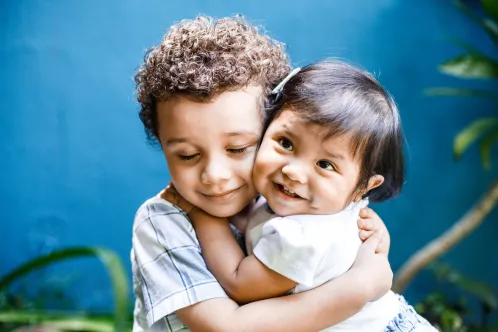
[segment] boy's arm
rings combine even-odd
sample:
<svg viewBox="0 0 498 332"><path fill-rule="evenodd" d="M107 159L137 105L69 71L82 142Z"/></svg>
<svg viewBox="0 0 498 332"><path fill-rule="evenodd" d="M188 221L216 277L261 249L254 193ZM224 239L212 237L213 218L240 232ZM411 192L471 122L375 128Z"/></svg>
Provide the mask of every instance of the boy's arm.
<svg viewBox="0 0 498 332"><path fill-rule="evenodd" d="M259 301L240 307L234 302L228 299L214 299L198 303L177 311L178 316L193 331L260 331L264 330L281 331L317 331L336 324L350 317L359 311L367 302L372 301L382 296L390 289L392 281L392 272L385 254L376 253L379 244L382 239L380 234L374 234L361 246L356 260L352 268L343 275L316 288L305 292L282 297Z"/></svg>
<svg viewBox="0 0 498 332"><path fill-rule="evenodd" d="M296 282L269 268L253 255L246 257L235 240L226 219L214 217L196 208L180 196L172 186L166 190L165 198L169 200L187 212L195 226L197 235L203 252L203 256L208 266L217 279L230 297L239 303L246 303L258 300L279 296L296 286ZM376 232L381 236L382 240L378 250L382 253L387 253L389 249L389 235L384 223L374 211L368 208L361 209L358 225L362 230L359 234L363 241ZM310 268L304 268L304 270L312 272ZM307 273L300 273L302 278ZM285 275L289 275L281 271Z"/></svg>
<svg viewBox="0 0 498 332"><path fill-rule="evenodd" d="M235 240L226 218L216 218L198 209L194 209L188 214L192 221L201 246L203 256L209 268L230 297L238 303L246 303L282 295L296 286L296 282L270 269L253 255L246 257Z"/></svg>

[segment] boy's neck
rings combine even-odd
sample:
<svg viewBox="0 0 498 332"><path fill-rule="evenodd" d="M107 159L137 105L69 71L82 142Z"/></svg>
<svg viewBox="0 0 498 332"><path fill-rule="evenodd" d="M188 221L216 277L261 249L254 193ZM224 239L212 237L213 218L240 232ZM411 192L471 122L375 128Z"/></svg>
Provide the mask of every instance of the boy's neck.
<svg viewBox="0 0 498 332"><path fill-rule="evenodd" d="M249 218L255 206L256 200L254 199L244 209L235 215L231 217L229 217L229 222L234 226L241 232L244 234L246 229Z"/></svg>

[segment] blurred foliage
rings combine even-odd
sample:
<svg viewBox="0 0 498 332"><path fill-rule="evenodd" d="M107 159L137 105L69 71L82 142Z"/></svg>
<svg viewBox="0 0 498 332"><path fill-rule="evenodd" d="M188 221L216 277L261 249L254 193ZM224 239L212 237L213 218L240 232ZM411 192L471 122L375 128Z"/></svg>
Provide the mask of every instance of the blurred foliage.
<svg viewBox="0 0 498 332"><path fill-rule="evenodd" d="M481 331L494 332L498 331L498 322L493 323L491 317L498 313L498 292L485 283L468 278L448 265L440 262L434 262L428 267L436 276L440 283L452 285L450 286L457 290L459 294L457 298L451 297L441 291L437 291L429 295L420 303L414 308L442 332L474 332ZM473 312L472 307L468 302L468 298L477 300L479 312Z"/></svg>
<svg viewBox="0 0 498 332"><path fill-rule="evenodd" d="M402 292L413 279L423 268L443 255L464 239L485 220L489 214L498 203L498 181L494 181L489 190L460 218L439 236L434 239L413 254L396 273L393 287L398 291ZM472 79L489 80L498 78L498 59L495 51L493 57L482 53L475 47L465 42L458 40L455 42L463 48L463 53L439 65L439 72L462 79ZM493 145L498 139L498 116L479 118L472 121L455 136L453 144L453 154L455 159L459 159L472 145L478 144L480 148L480 156L482 165L487 170L491 169L492 152ZM488 35L493 42L495 47L498 47L498 0L484 0L472 2L473 10L461 0L453 0L454 5L473 22L482 28L484 34ZM479 97L491 98L494 111L498 111L498 92L495 80L495 89L479 90L470 88L440 87L428 89L426 93L436 96Z"/></svg>
<svg viewBox="0 0 498 332"><path fill-rule="evenodd" d="M495 55L492 57L484 54L474 47L462 41L455 41L464 49L464 53L439 65L439 71L445 74L464 79L498 79L498 60ZM491 153L493 144L498 140L498 116L483 118L474 120L458 133L454 140L453 149L454 158L459 159L472 144L478 143L480 147L481 162L484 168L489 170L491 167ZM456 0L455 5L474 22L479 25L495 44L498 48L498 0L482 0L483 16L476 11L472 10L462 1ZM450 87L438 87L427 90L427 93L438 96L444 96L481 97L490 98L494 100L498 100L498 91L494 90L488 90L466 89Z"/></svg>
<svg viewBox="0 0 498 332"><path fill-rule="evenodd" d="M498 323L495 318L498 311L498 293L490 286L482 282L468 278L448 265L440 262L434 262L428 267L436 276L439 281L456 289L459 294L457 298L451 297L441 291L437 291L429 295L420 303L416 306L416 310L426 318L442 332L459 332L498 331ZM463 79L498 79L498 59L484 54L465 42L456 41L466 52L441 64L438 68L442 73ZM498 116L476 119L470 123L456 135L453 145L453 152L455 159L459 159L468 149L472 144L479 144L481 161L484 168L488 170L491 168L491 153L493 144L498 140ZM498 48L498 0L481 0L482 12L471 10L463 1L457 0L453 3L475 23L479 25ZM498 100L498 90L488 90L466 89L450 87L431 88L427 92L432 95L440 96L481 97ZM478 312L473 312L472 307L468 302L469 298L478 301ZM497 103L492 106L496 109Z"/></svg>
<svg viewBox="0 0 498 332"><path fill-rule="evenodd" d="M126 273L118 256L112 251L100 248L77 247L52 252L47 255L36 258L22 265L0 278L0 331L7 331L72 331L91 331L100 332L123 331L131 330L131 324L128 301L128 281ZM111 279L114 295L115 313L107 315L98 315L86 312L78 312L67 309L73 306L72 301L67 298L65 292L66 288L64 282L46 287L40 287L34 295L23 289L22 281L25 276L36 271L42 270L49 266L61 261L78 259L84 257L94 257L99 259L105 267ZM56 311L47 309L47 303L56 303L65 309ZM8 286L21 283L14 294Z"/></svg>

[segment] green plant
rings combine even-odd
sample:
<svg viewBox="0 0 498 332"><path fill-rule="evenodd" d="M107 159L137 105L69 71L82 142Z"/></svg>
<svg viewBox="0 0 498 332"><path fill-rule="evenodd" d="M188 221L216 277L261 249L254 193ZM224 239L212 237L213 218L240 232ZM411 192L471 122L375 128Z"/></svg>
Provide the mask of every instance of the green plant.
<svg viewBox="0 0 498 332"><path fill-rule="evenodd" d="M393 288L399 292L403 291L411 280L427 265L448 251L468 235L482 223L498 202L498 181L495 181L489 190L455 223L449 229L416 252L407 260L396 274ZM465 52L458 56L445 62L439 66L439 72L463 79L498 79L498 57L494 58L482 53L472 46L459 40L458 44L462 46ZM492 146L498 139L498 116L475 119L456 135L453 144L453 156L458 159L474 144L479 144L482 164L485 169L491 169L491 162ZM484 17L469 8L461 0L455 0L454 4L475 23L479 25L498 48L498 0L481 0L482 7L485 14ZM435 96L482 97L493 99L493 108L498 108L498 91L490 90L465 89L449 87L438 87L427 90L428 94Z"/></svg>
<svg viewBox="0 0 498 332"><path fill-rule="evenodd" d="M469 311L465 298L462 297L457 300L449 299L446 294L438 291L430 294L422 301L415 306L416 311L423 316L434 326L441 332L451 331L452 332L464 332L468 329L464 326L463 318Z"/></svg>
<svg viewBox="0 0 498 332"><path fill-rule="evenodd" d="M119 258L112 251L101 248L77 247L52 252L47 255L36 258L18 267L0 279L0 329L8 330L25 325L36 325L36 331L88 331L105 332L129 330L128 281L126 273ZM76 259L82 257L96 257L104 264L111 279L114 293L115 311L114 316L97 316L84 313L78 313L63 311L57 311L25 309L19 298L8 291L9 286L26 275L40 269L61 261Z"/></svg>
<svg viewBox="0 0 498 332"><path fill-rule="evenodd" d="M425 317L442 332L491 331L497 332L498 328L497 324L491 324L490 316L498 311L498 293L490 286L482 282L471 279L447 265L447 264L435 261L428 268L435 274L440 283L449 284L455 288L459 293L459 297L455 299L448 296L440 291L430 294L420 303L416 305L416 310ZM476 318L467 300L469 297L478 301L480 318Z"/></svg>
<svg viewBox="0 0 498 332"><path fill-rule="evenodd" d="M498 79L498 59L486 55L482 53L476 48L462 41L456 41L464 48L465 53L441 64L439 67L440 72L462 79ZM459 159L470 146L480 140L480 146L481 160L483 167L489 170L491 167L491 150L492 146L498 139L498 116L474 120L461 131L457 135L454 140L453 151L455 158ZM487 16L481 17L475 12L470 9L460 0L455 0L455 5L473 21L479 25L488 35L498 47L498 2L495 0L481 0L482 6ZM489 90L467 89L448 87L439 87L426 90L428 94L438 96L486 97L484 98L498 99L498 91Z"/></svg>

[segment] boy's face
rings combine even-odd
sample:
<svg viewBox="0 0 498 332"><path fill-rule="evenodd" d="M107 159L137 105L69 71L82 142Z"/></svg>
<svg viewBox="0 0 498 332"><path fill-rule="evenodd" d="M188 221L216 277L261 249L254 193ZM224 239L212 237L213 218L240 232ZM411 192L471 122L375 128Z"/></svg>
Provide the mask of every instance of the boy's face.
<svg viewBox="0 0 498 332"><path fill-rule="evenodd" d="M259 88L252 86L232 92L224 92L208 103L198 103L182 97L157 103L160 141L174 185L179 193L189 202L210 214L219 217L230 217L241 211L257 194L252 181L252 169L257 145L262 127L262 120L260 112L260 102L261 92Z"/></svg>

